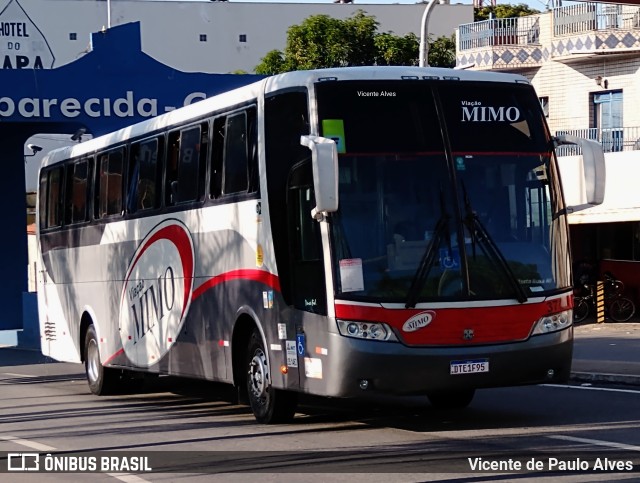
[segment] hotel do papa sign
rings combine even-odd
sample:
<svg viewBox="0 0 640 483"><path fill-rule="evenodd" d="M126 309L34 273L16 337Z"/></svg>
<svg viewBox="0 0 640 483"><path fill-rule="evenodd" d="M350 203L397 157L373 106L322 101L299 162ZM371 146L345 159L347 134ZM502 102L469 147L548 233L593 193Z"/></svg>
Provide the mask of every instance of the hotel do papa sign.
<svg viewBox="0 0 640 483"><path fill-rule="evenodd" d="M0 4L0 64L2 69L50 69L54 67L55 57L45 37L17 0L11 0L3 9Z"/></svg>

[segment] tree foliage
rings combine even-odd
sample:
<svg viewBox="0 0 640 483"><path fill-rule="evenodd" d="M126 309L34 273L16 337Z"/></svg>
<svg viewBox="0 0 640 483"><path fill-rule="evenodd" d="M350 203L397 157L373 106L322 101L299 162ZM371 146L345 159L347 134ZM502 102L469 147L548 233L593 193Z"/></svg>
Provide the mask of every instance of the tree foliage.
<svg viewBox="0 0 640 483"><path fill-rule="evenodd" d="M523 3L519 4L499 4L495 6L488 6L474 9L474 21L479 21L488 20L492 14L494 18L514 18L541 13L538 10L530 8L529 6Z"/></svg>
<svg viewBox="0 0 640 483"><path fill-rule="evenodd" d="M428 54L428 62L430 66L439 67L454 67L456 63L456 47L455 34L450 37L442 36L432 40L430 39Z"/></svg>
<svg viewBox="0 0 640 483"><path fill-rule="evenodd" d="M397 36L391 33L378 33L374 39L374 43L376 50L375 65L418 65L419 40L415 34L410 33L402 37Z"/></svg>
<svg viewBox="0 0 640 483"><path fill-rule="evenodd" d="M312 15L299 24L288 28L286 45L284 51L274 50L268 52L255 69L255 73L270 75L288 71L335 67L374 65L418 65L419 39L414 33L401 36L388 32L378 33L379 21L360 10L351 17L343 20L324 15ZM455 42L452 38L442 37L430 41L429 64L436 66L453 66L455 62Z"/></svg>

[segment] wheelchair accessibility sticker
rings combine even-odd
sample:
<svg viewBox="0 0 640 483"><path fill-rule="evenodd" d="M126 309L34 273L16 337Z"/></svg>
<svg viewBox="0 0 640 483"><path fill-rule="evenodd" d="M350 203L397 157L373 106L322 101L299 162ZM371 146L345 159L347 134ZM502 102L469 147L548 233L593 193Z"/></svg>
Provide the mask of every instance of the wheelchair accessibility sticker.
<svg viewBox="0 0 640 483"><path fill-rule="evenodd" d="M454 269L460 267L460 258L458 250L456 249L451 250L451 252L446 248L440 248L439 253L439 261L441 269Z"/></svg>

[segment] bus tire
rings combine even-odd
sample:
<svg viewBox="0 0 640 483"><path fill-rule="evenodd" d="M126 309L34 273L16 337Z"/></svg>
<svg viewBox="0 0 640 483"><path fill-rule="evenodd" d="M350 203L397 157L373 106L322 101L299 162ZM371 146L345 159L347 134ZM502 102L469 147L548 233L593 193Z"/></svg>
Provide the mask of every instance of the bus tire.
<svg viewBox="0 0 640 483"><path fill-rule="evenodd" d="M99 347L98 340L94 326L90 325L87 330L85 337L85 371L90 391L96 395L103 395L112 394L117 386L118 374L114 369L104 367L100 359Z"/></svg>
<svg viewBox="0 0 640 483"><path fill-rule="evenodd" d="M249 404L255 417L258 422L267 424L287 422L293 418L297 404L297 393L276 389L271 385L269 368L264 345L259 332L254 329L249 339L246 364L247 370L247 375L246 379Z"/></svg>
<svg viewBox="0 0 640 483"><path fill-rule="evenodd" d="M431 393L427 395L430 402L433 407L438 410L457 409L462 409L467 407L471 402L475 394L475 389L463 389L459 390L443 391Z"/></svg>

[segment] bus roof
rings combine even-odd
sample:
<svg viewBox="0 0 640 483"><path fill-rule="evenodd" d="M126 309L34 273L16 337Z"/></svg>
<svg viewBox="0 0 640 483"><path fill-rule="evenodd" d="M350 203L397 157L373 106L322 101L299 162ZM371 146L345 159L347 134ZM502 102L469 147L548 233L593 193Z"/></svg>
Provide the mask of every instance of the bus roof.
<svg viewBox="0 0 640 483"><path fill-rule="evenodd" d="M388 80L408 78L455 79L462 81L509 82L524 82L529 83L528 79L520 75L496 72L486 72L434 67L388 66L369 66L365 67L346 67L290 72L273 76L266 79L266 93L285 87L299 85L308 85L314 83L323 78L334 78L338 80Z"/></svg>
<svg viewBox="0 0 640 483"><path fill-rule="evenodd" d="M442 79L455 79L463 82L470 81L529 83L528 79L520 75L494 72L485 72L432 67L380 66L347 67L289 72L268 77L257 82L222 93L192 104L84 142L52 151L44 157L41 167L49 166L68 159L90 154L105 147L122 143L129 139L140 137L168 126L177 125L205 116L209 113L256 99L261 92L268 93L287 88L299 86L310 87L321 79L346 80Z"/></svg>

